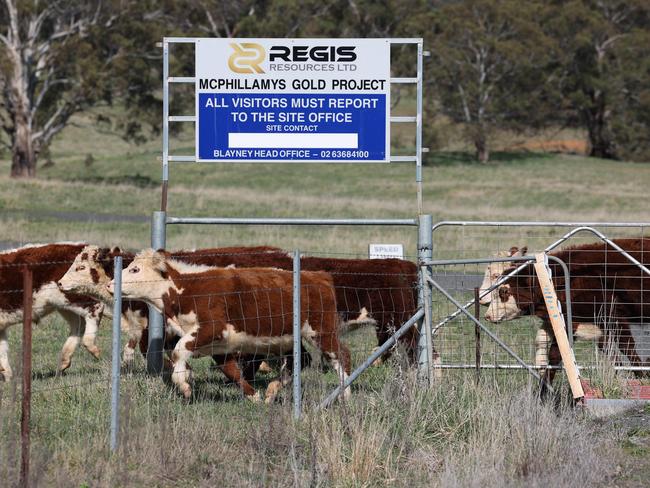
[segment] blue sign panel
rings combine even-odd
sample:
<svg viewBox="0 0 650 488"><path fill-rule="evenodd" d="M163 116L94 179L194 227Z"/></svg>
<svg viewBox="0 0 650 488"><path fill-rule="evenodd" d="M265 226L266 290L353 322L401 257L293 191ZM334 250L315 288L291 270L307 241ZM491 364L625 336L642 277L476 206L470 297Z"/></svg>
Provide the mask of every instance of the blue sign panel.
<svg viewBox="0 0 650 488"><path fill-rule="evenodd" d="M341 94L295 94L199 93L199 160L371 160L380 161L386 159L386 98L384 94L363 95Z"/></svg>
<svg viewBox="0 0 650 488"><path fill-rule="evenodd" d="M208 162L300 161L309 162L388 162L390 158L390 42L385 39L197 39L196 44L196 160Z"/></svg>

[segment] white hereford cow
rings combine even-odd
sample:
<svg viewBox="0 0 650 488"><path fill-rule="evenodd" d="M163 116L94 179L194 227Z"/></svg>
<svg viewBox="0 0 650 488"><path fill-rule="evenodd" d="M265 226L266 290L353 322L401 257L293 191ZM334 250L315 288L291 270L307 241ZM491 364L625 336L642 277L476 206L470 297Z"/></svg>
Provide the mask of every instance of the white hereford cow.
<svg viewBox="0 0 650 488"><path fill-rule="evenodd" d="M31 245L0 253L0 377L6 381L11 378L12 372L8 359L7 328L23 321L23 279L22 268L27 265L33 272L33 310L32 319L36 322L53 311L58 311L69 324L70 333L63 347L59 367L60 372L65 370L71 365L71 357L80 341L95 358L99 358L100 352L95 343L98 325L104 309L103 305L87 297L59 290L56 283L63 275L85 244L81 243L57 243L53 244Z"/></svg>
<svg viewBox="0 0 650 488"><path fill-rule="evenodd" d="M270 268L254 268L238 269L188 265L172 258L168 253L146 250L139 253L122 274L122 292L124 297L146 301L162 313L181 338L176 345L172 354L173 369L172 380L187 399L191 396L190 373L187 363L188 358L232 353L279 355L289 353L293 349L292 324L293 277L291 272ZM313 342L322 352L343 381L350 372L350 356L347 347L339 342L336 300L332 277L325 272L301 272L301 330L303 339ZM281 379L270 384L266 393L266 401L270 403L281 386L290 382L291 378L289 361ZM259 397L257 393L248 397L256 401ZM349 396L349 389L345 389L344 396ZM113 281L108 290L113 291ZM251 390L241 385L244 391Z"/></svg>

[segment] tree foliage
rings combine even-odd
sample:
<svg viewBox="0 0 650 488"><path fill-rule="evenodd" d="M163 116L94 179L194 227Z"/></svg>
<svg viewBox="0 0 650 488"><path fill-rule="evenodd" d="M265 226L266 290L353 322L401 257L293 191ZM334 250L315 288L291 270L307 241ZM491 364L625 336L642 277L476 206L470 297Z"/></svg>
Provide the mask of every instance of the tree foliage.
<svg viewBox="0 0 650 488"><path fill-rule="evenodd" d="M125 109L109 112L125 138L138 142L156 134L160 126L162 53L154 44L166 36L249 37L425 37L425 46L433 55L426 68L427 94L425 107L430 121L441 113L462 126L480 161L488 161L492 134L497 128L520 131L547 125L581 127L587 131L593 156L650 159L649 115L650 103L650 17L648 0L386 0L138 0L90 0L83 2L68 0L0 0L0 120L3 136L0 141L11 150L13 176L34 176L38 156L76 113L98 105L120 104ZM193 57L188 46L175 46L170 54L176 75L193 75ZM407 67L412 69L412 53L405 50L403 57L393 55L393 75L404 76ZM182 113L191 102L192 92L172 98L171 113Z"/></svg>
<svg viewBox="0 0 650 488"><path fill-rule="evenodd" d="M548 31L558 46L557 50L561 64L558 78L561 95L577 119L579 126L587 129L591 155L604 158L633 157L647 151L638 147L639 143L643 144L632 132L644 124L646 129L641 131L648 140L648 127L641 112L645 103L644 86L648 85L648 61L650 54L648 35L650 31L650 4L645 0L571 0L555 2ZM629 147L630 143L637 148Z"/></svg>
<svg viewBox="0 0 650 488"><path fill-rule="evenodd" d="M464 2L449 3L433 13L430 39L433 57L428 74L431 85L440 99L440 109L455 122L462 124L469 139L473 142L478 160L485 162L489 159L489 136L494 127L516 129L539 123L540 113L538 101L548 84L546 69L552 49L550 40L542 30L537 20L543 15L542 5L535 2L521 2L514 0L469 0Z"/></svg>

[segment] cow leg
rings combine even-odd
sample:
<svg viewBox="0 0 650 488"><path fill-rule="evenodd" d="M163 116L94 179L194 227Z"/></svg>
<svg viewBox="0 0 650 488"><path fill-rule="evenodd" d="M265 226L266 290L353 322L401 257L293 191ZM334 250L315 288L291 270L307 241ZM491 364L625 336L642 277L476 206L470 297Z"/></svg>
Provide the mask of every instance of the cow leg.
<svg viewBox="0 0 650 488"><path fill-rule="evenodd" d="M377 351L392 335L387 325L379 323L377 323L376 326L377 346L373 349L373 353ZM378 366L384 363L389 360L392 355L392 351L389 349L376 359L372 364L372 366ZM407 350L408 352L408 345Z"/></svg>
<svg viewBox="0 0 650 488"><path fill-rule="evenodd" d="M417 364L417 353L419 336L419 332L416 326L412 326L400 339L401 343L405 346L407 354L409 360L411 365ZM434 359L436 358L437 354L434 349L433 354Z"/></svg>
<svg viewBox="0 0 650 488"><path fill-rule="evenodd" d="M246 397L254 402L260 401L260 396L249 382L250 380L244 369L244 374L242 374L242 370L235 356L231 355L213 355L213 359L218 367L228 379L240 387Z"/></svg>
<svg viewBox="0 0 650 488"><path fill-rule="evenodd" d="M637 367L643 366L643 361L638 355L634 336L630 328L630 324L626 321L619 321L619 348L623 354L627 357L631 365ZM634 371L635 376L640 377L644 376L642 371Z"/></svg>
<svg viewBox="0 0 650 488"><path fill-rule="evenodd" d="M257 371L264 373L271 373L273 370L270 366L266 361L263 360L258 362L257 367ZM256 362L258 361L253 361Z"/></svg>
<svg viewBox="0 0 650 488"><path fill-rule="evenodd" d="M122 360L123 365L127 367L131 367L135 359L135 351L138 346L144 358L146 356L148 345L148 337L147 330L142 328L141 324L134 324L123 315L121 319L121 326L122 330L126 330L127 338L128 339L123 349Z"/></svg>
<svg viewBox="0 0 650 488"><path fill-rule="evenodd" d="M82 344L91 355L97 359L100 359L100 350L95 342L97 337L99 323L100 323L103 312L103 305L97 304L97 308L94 308L91 313L90 313L85 316L85 329L81 340Z"/></svg>
<svg viewBox="0 0 650 488"><path fill-rule="evenodd" d="M272 404L277 396L282 387L286 386L292 382L293 362L292 357L286 357L282 359L279 379L270 382L266 389L265 398L265 404Z"/></svg>
<svg viewBox="0 0 650 488"><path fill-rule="evenodd" d="M559 347L553 336L552 337L548 356L549 360L549 365L554 368L547 368L542 375L540 389L540 398L545 399L549 393L549 388L552 384L556 371L555 367L559 366L562 360Z"/></svg>
<svg viewBox="0 0 650 488"><path fill-rule="evenodd" d="M535 355L535 366L542 368L547 366L549 361L548 354L548 350L552 337L552 327L549 321L544 321L542 325L538 328L535 339L535 346L536 350Z"/></svg>
<svg viewBox="0 0 650 488"><path fill-rule="evenodd" d="M195 333L184 335L177 343L172 353L172 357L173 369L171 377L172 382L176 385L183 396L187 399L191 398L192 390L189 383L191 380L191 371L187 362L188 359L193 355L193 351L188 347L188 343L196 341Z"/></svg>
<svg viewBox="0 0 650 488"><path fill-rule="evenodd" d="M337 335L333 333L329 333L322 335L315 336L316 345L322 352L338 375L342 385L349 375L350 371L350 352L346 346L339 342ZM343 395L344 399L348 399L351 393L349 387L344 390Z"/></svg>
<svg viewBox="0 0 650 488"><path fill-rule="evenodd" d="M620 351L618 338L616 333L610 330L604 332L598 339L598 349L616 366L624 364L618 352Z"/></svg>
<svg viewBox="0 0 650 488"><path fill-rule="evenodd" d="M433 351L432 349L432 354L433 364L434 366L433 371L434 379L439 380L443 379L442 378L442 368L438 367L442 365L442 361L440 355L435 349L432 344Z"/></svg>
<svg viewBox="0 0 650 488"><path fill-rule="evenodd" d="M133 337L129 337L123 348L122 361L122 365L128 368L132 367L135 359L135 350L137 346L141 343L140 339ZM144 357L146 354L146 347L143 352L141 346L141 351Z"/></svg>
<svg viewBox="0 0 650 488"><path fill-rule="evenodd" d="M12 370L9 363L8 356L8 342L6 333L6 329L0 329L0 376L3 381L10 381L12 377Z"/></svg>
<svg viewBox="0 0 650 488"><path fill-rule="evenodd" d="M253 355L247 355L242 357L243 361L242 370L246 381L253 382L257 373L259 372L266 373L271 373L274 371L268 363L264 360L257 358ZM312 362L311 354L307 351L301 341L301 368L305 368L310 366Z"/></svg>
<svg viewBox="0 0 650 488"><path fill-rule="evenodd" d="M81 318L77 315L69 311L59 310L60 313L69 325L69 335L62 348L61 357L59 364L59 372L62 373L70 367L72 355L73 355L81 340L82 329Z"/></svg>
<svg viewBox="0 0 650 488"><path fill-rule="evenodd" d="M417 362L417 348L419 333L416 326L412 326L400 339L399 341L405 348L410 365L415 365ZM392 324L383 323L381 320L376 323L377 347L373 349L373 352L383 345L394 333L396 329ZM390 349L372 363L374 367L382 364L390 358L392 354ZM434 359L437 355L434 350Z"/></svg>

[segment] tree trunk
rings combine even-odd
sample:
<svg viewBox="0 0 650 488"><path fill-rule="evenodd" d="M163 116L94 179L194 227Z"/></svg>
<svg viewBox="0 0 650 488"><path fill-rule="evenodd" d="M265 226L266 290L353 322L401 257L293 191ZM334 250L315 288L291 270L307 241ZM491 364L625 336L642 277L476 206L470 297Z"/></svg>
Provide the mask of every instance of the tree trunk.
<svg viewBox="0 0 650 488"><path fill-rule="evenodd" d="M31 136L31 127L26 117L18 115L14 120L14 134L12 144L12 156L11 177L34 177L36 174L36 165L37 155L32 143Z"/></svg>
<svg viewBox="0 0 650 488"><path fill-rule="evenodd" d="M586 119L586 125L588 130L589 146L590 144L589 156L608 159L616 159L616 151L607 126L607 117L605 101L603 93L597 93L592 97L593 105L583 112Z"/></svg>
<svg viewBox="0 0 650 488"><path fill-rule="evenodd" d="M601 89L594 88L587 93L591 101L591 106L584 110L590 146L589 156L608 159L616 159L615 148L608 126L608 113L606 96L606 92ZM599 75L602 80L605 76L603 73L606 54L605 42L603 44L596 46L597 60L597 68Z"/></svg>
<svg viewBox="0 0 650 488"><path fill-rule="evenodd" d="M32 47L25 45L21 39L21 32L16 1L7 1L6 6L9 19L8 34L4 39L7 64L4 68L5 88L7 94L5 103L12 121L12 126L9 131L12 147L12 156L11 177L34 177L36 173L36 161L38 150L32 138L33 132L33 119L29 85Z"/></svg>
<svg viewBox="0 0 650 488"><path fill-rule="evenodd" d="M489 159L489 149L486 137L484 133L480 132L474 137L474 143L476 151L476 158L479 162L483 163L487 163Z"/></svg>

